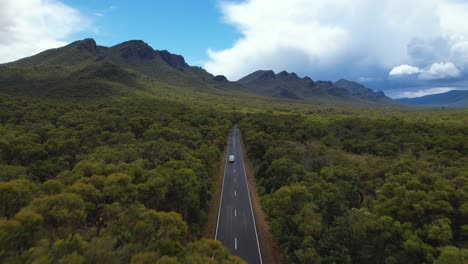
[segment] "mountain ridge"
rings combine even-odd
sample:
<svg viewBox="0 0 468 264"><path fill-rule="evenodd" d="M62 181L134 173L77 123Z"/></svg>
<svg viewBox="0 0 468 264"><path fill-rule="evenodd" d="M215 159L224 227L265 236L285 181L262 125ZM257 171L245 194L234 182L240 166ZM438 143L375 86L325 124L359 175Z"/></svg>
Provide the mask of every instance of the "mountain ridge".
<svg viewBox="0 0 468 264"><path fill-rule="evenodd" d="M297 100L313 101L319 97L330 100L362 102L374 104L382 104L386 105L397 104L390 98L386 97L384 93L380 91L376 92L358 83L342 79L334 83L330 81L315 81L311 78L307 76L300 78L296 73L292 72L282 71L277 74L270 70L258 70L238 80L238 83L255 93L267 96L280 97Z"/></svg>
<svg viewBox="0 0 468 264"><path fill-rule="evenodd" d="M270 70L256 71L235 82L231 82L223 75L215 76L204 69L196 66L190 66L182 55L174 54L166 50L156 50L142 40L130 40L108 47L98 45L94 39L87 38L73 42L63 47L47 50L35 55L12 62L0 65L0 91L28 95L63 96L80 97L88 93L92 96L130 95L136 92L155 92L154 87L167 84L176 89L181 89L187 92L200 92L230 95L270 97L284 99L333 104L393 105L397 104L381 92L376 92L360 84L344 80L340 80L334 83L330 81L315 81L307 76L302 78L293 72L282 71L277 74Z"/></svg>

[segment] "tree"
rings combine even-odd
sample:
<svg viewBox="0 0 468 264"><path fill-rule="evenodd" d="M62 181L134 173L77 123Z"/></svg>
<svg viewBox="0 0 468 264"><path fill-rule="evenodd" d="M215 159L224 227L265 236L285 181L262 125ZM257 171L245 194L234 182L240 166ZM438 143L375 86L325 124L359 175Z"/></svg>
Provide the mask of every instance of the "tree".
<svg viewBox="0 0 468 264"><path fill-rule="evenodd" d="M40 186L39 190L41 194L50 195L58 194L62 192L64 188L64 186L62 182L58 180L49 180L45 182Z"/></svg>
<svg viewBox="0 0 468 264"><path fill-rule="evenodd" d="M143 218L135 224L134 231L137 242L138 241L142 244L144 248L151 247L151 245L159 241L164 240L172 240L181 242L185 236L187 231L187 226L179 214L172 212L167 213L165 212L157 212L153 210L148 210L143 214Z"/></svg>
<svg viewBox="0 0 468 264"><path fill-rule="evenodd" d="M79 195L71 193L62 193L56 195L44 196L36 198L31 202L30 209L40 214L44 219L44 225L47 230L53 232L49 235L52 236L56 233L60 236L64 236L67 234L74 234L79 227L83 226L86 214L84 201Z"/></svg>
<svg viewBox="0 0 468 264"><path fill-rule="evenodd" d="M5 165L0 165L0 182L7 182L12 180L26 178L27 174L27 172L26 168L21 166Z"/></svg>
<svg viewBox="0 0 468 264"><path fill-rule="evenodd" d="M230 255L227 249L221 245L222 244L218 241L204 239L193 242L187 245L187 255L183 263L191 263L198 264L209 263L214 260L216 264L217 263L236 264L240 264L245 263L240 258Z"/></svg>
<svg viewBox="0 0 468 264"><path fill-rule="evenodd" d="M271 164L266 172L266 176L264 180L267 191L270 192L274 191L278 189L282 186L288 185L293 182L296 182L299 177L304 173L302 165L293 162L287 158L281 158L279 159L273 160Z"/></svg>
<svg viewBox="0 0 468 264"><path fill-rule="evenodd" d="M120 202L124 204L131 203L135 200L137 195L137 191L136 187L132 182L131 177L125 174L119 173L115 173L108 176L107 177L105 182L105 186L103 190L103 194L105 198L108 202Z"/></svg>
<svg viewBox="0 0 468 264"><path fill-rule="evenodd" d="M9 218L16 214L20 209L29 204L29 202L33 199L34 195L35 185L28 180L24 179L19 179L8 182L0 182L0 216Z"/></svg>
<svg viewBox="0 0 468 264"><path fill-rule="evenodd" d="M184 218L190 220L189 215L196 213L200 206L200 201L199 197L201 188L201 185L194 171L190 169L185 168L183 169L179 169L175 171L169 169L168 173L170 173L169 178L170 179L168 192L166 196L166 202L167 200L166 208L171 208L176 211L182 214Z"/></svg>
<svg viewBox="0 0 468 264"><path fill-rule="evenodd" d="M440 249L440 254L438 258L434 261L434 264L461 263L467 263L468 261L468 251L467 249L459 248L452 246L447 246Z"/></svg>
<svg viewBox="0 0 468 264"><path fill-rule="evenodd" d="M60 239L56 240L52 246L53 257L59 260L59 263L85 263L86 260L84 256L87 252L88 248L88 244L79 234L70 235L64 239Z"/></svg>

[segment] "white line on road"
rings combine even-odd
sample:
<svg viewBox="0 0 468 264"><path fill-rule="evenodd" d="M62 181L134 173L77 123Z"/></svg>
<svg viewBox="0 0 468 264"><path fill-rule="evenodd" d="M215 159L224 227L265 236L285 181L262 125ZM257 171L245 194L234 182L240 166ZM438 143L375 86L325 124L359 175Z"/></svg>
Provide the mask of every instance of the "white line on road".
<svg viewBox="0 0 468 264"><path fill-rule="evenodd" d="M236 190L234 190L234 196L236 196L237 192L236 194Z"/></svg>
<svg viewBox="0 0 468 264"><path fill-rule="evenodd" d="M236 178L234 178L234 182L236 182Z"/></svg>
<svg viewBox="0 0 468 264"><path fill-rule="evenodd" d="M236 209L235 210L235 216L237 216Z"/></svg>
<svg viewBox="0 0 468 264"><path fill-rule="evenodd" d="M237 250L237 237L235 237L235 250Z"/></svg>

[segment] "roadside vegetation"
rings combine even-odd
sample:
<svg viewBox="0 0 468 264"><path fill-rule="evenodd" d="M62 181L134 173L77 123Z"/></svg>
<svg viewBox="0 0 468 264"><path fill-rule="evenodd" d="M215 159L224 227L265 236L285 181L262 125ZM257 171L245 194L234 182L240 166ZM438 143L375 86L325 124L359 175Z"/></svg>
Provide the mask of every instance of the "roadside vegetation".
<svg viewBox="0 0 468 264"><path fill-rule="evenodd" d="M274 234L280 244L284 263L466 263L468 256L467 244L468 238L468 156L468 117L466 110L391 111L379 110L367 113L360 111L332 114L319 110L304 114L270 112L266 113L245 113L240 119L240 126L249 156L255 167L255 174L263 206L268 216Z"/></svg>
<svg viewBox="0 0 468 264"><path fill-rule="evenodd" d="M0 102L0 263L206 263L213 259L225 263L241 263L240 259L231 256L219 242L199 239L214 186L212 179L218 167L219 156L224 147L226 135L231 127L230 118L221 112L204 108L190 107L172 102L148 99L89 102L76 102L3 96Z"/></svg>

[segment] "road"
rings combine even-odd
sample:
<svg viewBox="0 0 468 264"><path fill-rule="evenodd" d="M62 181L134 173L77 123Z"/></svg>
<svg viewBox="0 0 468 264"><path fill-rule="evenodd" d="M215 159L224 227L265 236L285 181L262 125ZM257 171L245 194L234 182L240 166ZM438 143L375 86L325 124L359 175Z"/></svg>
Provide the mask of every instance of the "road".
<svg viewBox="0 0 468 264"><path fill-rule="evenodd" d="M258 239L248 186L240 140L239 129L235 126L231 132L228 141L228 155L235 155L235 162L231 163L226 160L224 176L219 208L215 239L221 241L223 245L227 247L231 254L236 255L240 257L249 264L262 264L261 254Z"/></svg>

